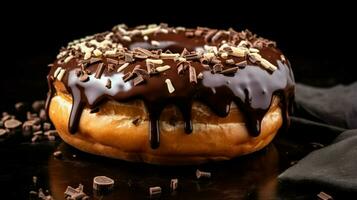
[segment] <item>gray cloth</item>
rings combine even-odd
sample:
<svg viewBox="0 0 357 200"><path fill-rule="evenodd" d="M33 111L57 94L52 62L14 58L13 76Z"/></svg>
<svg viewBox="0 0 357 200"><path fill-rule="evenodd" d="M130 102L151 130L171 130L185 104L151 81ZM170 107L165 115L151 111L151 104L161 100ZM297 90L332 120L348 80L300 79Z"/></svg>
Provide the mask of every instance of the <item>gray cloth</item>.
<svg viewBox="0 0 357 200"><path fill-rule="evenodd" d="M301 85L297 85L296 96L296 115L293 119L293 127L295 122L308 130L313 127L315 133L322 137L335 137L330 144L323 148L312 152L302 159L295 165L289 168L279 175L279 181L283 184L287 184L292 185L297 188L301 186L306 187L314 186L327 191L332 191L338 193L357 193L357 82L347 86L339 85L335 87L327 89L322 89Z"/></svg>

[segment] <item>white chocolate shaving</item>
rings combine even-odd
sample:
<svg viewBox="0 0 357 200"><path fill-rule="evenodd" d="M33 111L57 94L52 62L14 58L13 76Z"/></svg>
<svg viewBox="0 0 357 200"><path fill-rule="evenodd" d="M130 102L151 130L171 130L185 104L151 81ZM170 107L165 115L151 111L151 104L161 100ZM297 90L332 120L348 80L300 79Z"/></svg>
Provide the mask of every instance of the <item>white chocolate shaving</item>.
<svg viewBox="0 0 357 200"><path fill-rule="evenodd" d="M223 54L222 52L220 56L225 59L226 59L228 58L228 54L225 52L223 52Z"/></svg>
<svg viewBox="0 0 357 200"><path fill-rule="evenodd" d="M248 53L248 49L247 48L239 47L231 47L232 52L229 54L236 57L246 57L244 56Z"/></svg>
<svg viewBox="0 0 357 200"><path fill-rule="evenodd" d="M151 42L151 46L152 45L157 47L160 46L160 42L156 41L157 40L152 40Z"/></svg>
<svg viewBox="0 0 357 200"><path fill-rule="evenodd" d="M130 37L128 36L123 36L122 39L127 42L131 42L132 41Z"/></svg>
<svg viewBox="0 0 357 200"><path fill-rule="evenodd" d="M166 65L162 66L158 67L157 66L156 71L161 72L165 71L171 68L169 65Z"/></svg>
<svg viewBox="0 0 357 200"><path fill-rule="evenodd" d="M146 59L146 62L149 63L160 65L163 64L163 60L159 59Z"/></svg>
<svg viewBox="0 0 357 200"><path fill-rule="evenodd" d="M173 58L178 57L181 55L177 53L171 54L173 53L161 53L160 56L160 58L165 59L175 59Z"/></svg>
<svg viewBox="0 0 357 200"><path fill-rule="evenodd" d="M272 64L268 61L266 59L262 58L260 62L261 65L267 69L274 71L277 70L277 67Z"/></svg>
<svg viewBox="0 0 357 200"><path fill-rule="evenodd" d="M204 53L203 56L205 59L210 60L214 58L215 56L215 54L213 53Z"/></svg>
<svg viewBox="0 0 357 200"><path fill-rule="evenodd" d="M154 28L150 28L142 30L141 31L142 36L143 35L147 35L155 32L161 28L159 27L152 27Z"/></svg>
<svg viewBox="0 0 357 200"><path fill-rule="evenodd" d="M121 72L122 71L127 67L128 67L129 63L125 63L119 67L117 71L117 72Z"/></svg>
<svg viewBox="0 0 357 200"><path fill-rule="evenodd" d="M86 60L90 58L91 58L91 52L86 52L84 56L84 60Z"/></svg>
<svg viewBox="0 0 357 200"><path fill-rule="evenodd" d="M61 81L66 71L65 69L61 69L58 75L57 74L57 78L60 82Z"/></svg>
<svg viewBox="0 0 357 200"><path fill-rule="evenodd" d="M108 50L103 54L106 56L115 55L116 53L116 49L112 49L114 50Z"/></svg>
<svg viewBox="0 0 357 200"><path fill-rule="evenodd" d="M143 35L143 40L145 41L149 40L149 38L146 34L144 37Z"/></svg>
<svg viewBox="0 0 357 200"><path fill-rule="evenodd" d="M59 67L55 70L54 75L55 79L56 78L61 70L63 68Z"/></svg>
<svg viewBox="0 0 357 200"><path fill-rule="evenodd" d="M252 53L259 53L260 51L258 49L254 48L249 48L249 52Z"/></svg>
<svg viewBox="0 0 357 200"><path fill-rule="evenodd" d="M170 79L166 79L165 82L167 85L167 86L169 93L173 93L175 90L175 89Z"/></svg>
<svg viewBox="0 0 357 200"><path fill-rule="evenodd" d="M73 58L75 58L71 55L70 55L67 57L66 58L64 61L64 63L70 62L69 61Z"/></svg>
<svg viewBox="0 0 357 200"><path fill-rule="evenodd" d="M99 49L95 49L93 52L94 55L97 56L101 56L102 54L102 53Z"/></svg>

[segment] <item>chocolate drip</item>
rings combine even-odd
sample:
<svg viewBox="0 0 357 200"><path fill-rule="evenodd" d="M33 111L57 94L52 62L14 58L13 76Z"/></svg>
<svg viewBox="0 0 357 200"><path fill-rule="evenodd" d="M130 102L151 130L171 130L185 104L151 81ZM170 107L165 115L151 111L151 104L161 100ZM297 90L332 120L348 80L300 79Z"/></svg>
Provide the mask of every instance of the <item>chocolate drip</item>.
<svg viewBox="0 0 357 200"><path fill-rule="evenodd" d="M288 118L294 94L294 78L290 66L285 60L281 61L281 53L275 48L262 47L259 52L272 63L277 64L277 69L273 71L268 71L257 64L249 61L248 65L230 74L223 74L211 72L210 68L201 64L199 60L190 60L189 66L194 67L197 74L202 74L202 78L195 82L190 81L188 70L183 69L182 73L178 73L177 62L172 59L164 59L162 65L172 66L165 71L151 75L147 71L145 60L137 59L126 67L124 71L104 70L100 77L95 78L95 73L98 67L98 63L90 65L86 68L88 80L81 81L76 72L79 63L74 59L65 64L66 73L62 80L67 90L72 95L73 103L68 126L71 133L76 133L82 112L85 107L96 108L103 102L110 100L122 102L129 101L133 99L140 99L144 101L149 115L149 139L151 148L158 148L160 143L160 132L159 121L162 110L169 104L174 105L179 109L183 118L185 131L188 135L194 130L191 118L192 101L200 101L209 107L217 116L225 117L229 114L231 104L235 103L245 115L246 123L251 136L258 136L260 132L261 121L270 107L274 95L279 95L285 126L289 122ZM192 39L188 39L183 33L158 34L150 35L151 39L160 42L160 46L154 46L140 38L136 38L131 44L123 44L130 49L141 47L149 50L154 49L169 50L174 53L180 53L185 47L189 51L200 49L206 44L203 37ZM134 69L141 82L136 82L126 78ZM165 82L169 78L176 91L170 93ZM52 79L48 78L50 90L48 100L48 105L53 93L53 86ZM53 74L58 64L54 64L49 74ZM243 58L234 60L236 63L241 62ZM106 86L109 79L112 87ZM219 40L228 39L223 36ZM222 64L223 69L228 66Z"/></svg>

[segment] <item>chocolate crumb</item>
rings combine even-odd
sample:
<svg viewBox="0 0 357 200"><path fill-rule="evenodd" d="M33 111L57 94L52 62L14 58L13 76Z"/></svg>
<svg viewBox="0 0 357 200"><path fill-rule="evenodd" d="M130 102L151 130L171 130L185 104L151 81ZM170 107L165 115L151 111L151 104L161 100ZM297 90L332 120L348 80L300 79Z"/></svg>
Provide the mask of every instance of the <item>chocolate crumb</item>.
<svg viewBox="0 0 357 200"><path fill-rule="evenodd" d="M110 89L111 87L111 80L109 79L107 79L106 88Z"/></svg>
<svg viewBox="0 0 357 200"><path fill-rule="evenodd" d="M0 128L0 137L4 136L9 132L5 129Z"/></svg>
<svg viewBox="0 0 357 200"><path fill-rule="evenodd" d="M135 119L131 122L136 126L138 126L141 122L141 117L137 116L139 117L133 118Z"/></svg>

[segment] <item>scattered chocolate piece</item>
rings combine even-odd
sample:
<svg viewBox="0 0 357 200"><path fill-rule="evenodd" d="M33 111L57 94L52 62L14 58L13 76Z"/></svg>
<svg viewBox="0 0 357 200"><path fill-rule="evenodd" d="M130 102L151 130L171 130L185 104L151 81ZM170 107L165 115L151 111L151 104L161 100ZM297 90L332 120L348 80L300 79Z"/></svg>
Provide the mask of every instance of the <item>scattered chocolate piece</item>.
<svg viewBox="0 0 357 200"><path fill-rule="evenodd" d="M23 110L25 108L25 104L23 102L19 102L15 104L15 108L18 112Z"/></svg>
<svg viewBox="0 0 357 200"><path fill-rule="evenodd" d="M171 191L176 191L178 187L178 179L171 179L170 183L170 187Z"/></svg>
<svg viewBox="0 0 357 200"><path fill-rule="evenodd" d="M5 129L0 128L0 137L6 136L5 135L9 132Z"/></svg>
<svg viewBox="0 0 357 200"><path fill-rule="evenodd" d="M321 200L333 200L333 197L326 193L322 191L316 196Z"/></svg>
<svg viewBox="0 0 357 200"><path fill-rule="evenodd" d="M39 113L39 117L42 121L46 121L47 120L47 116L46 111L45 109L41 109Z"/></svg>
<svg viewBox="0 0 357 200"><path fill-rule="evenodd" d="M75 188L77 189L70 187L72 186L67 186L67 188L65 192L64 191L65 197L65 198L73 200L79 200L85 198L87 196L83 191L83 185L81 184L79 184L78 188Z"/></svg>
<svg viewBox="0 0 357 200"><path fill-rule="evenodd" d="M31 138L31 142L34 143L38 140L39 140L40 136L38 135L36 135Z"/></svg>
<svg viewBox="0 0 357 200"><path fill-rule="evenodd" d="M22 124L23 123L15 119L9 119L4 122L4 127L10 129L14 129L20 127Z"/></svg>
<svg viewBox="0 0 357 200"><path fill-rule="evenodd" d="M106 176L97 176L93 178L93 189L99 192L108 192L112 190L114 186L114 180Z"/></svg>
<svg viewBox="0 0 357 200"><path fill-rule="evenodd" d="M198 168L196 171L196 175L197 179L204 178L210 178L211 177L211 173L209 172L200 171Z"/></svg>
<svg viewBox="0 0 357 200"><path fill-rule="evenodd" d="M55 151L53 154L53 156L57 158L61 158L62 156L62 152L60 151Z"/></svg>
<svg viewBox="0 0 357 200"><path fill-rule="evenodd" d="M200 72L197 76L198 79L203 79L203 74L201 73Z"/></svg>
<svg viewBox="0 0 357 200"><path fill-rule="evenodd" d="M41 100L37 100L39 101L34 101L32 105L32 107L33 111L37 112L41 112L39 111L45 107L45 101Z"/></svg>
<svg viewBox="0 0 357 200"><path fill-rule="evenodd" d="M162 190L161 187L157 186L153 187L150 187L149 190L150 196L157 195L161 194Z"/></svg>
<svg viewBox="0 0 357 200"><path fill-rule="evenodd" d="M101 76L104 70L104 64L103 63L99 63L96 70L95 74L95 78L100 79Z"/></svg>

